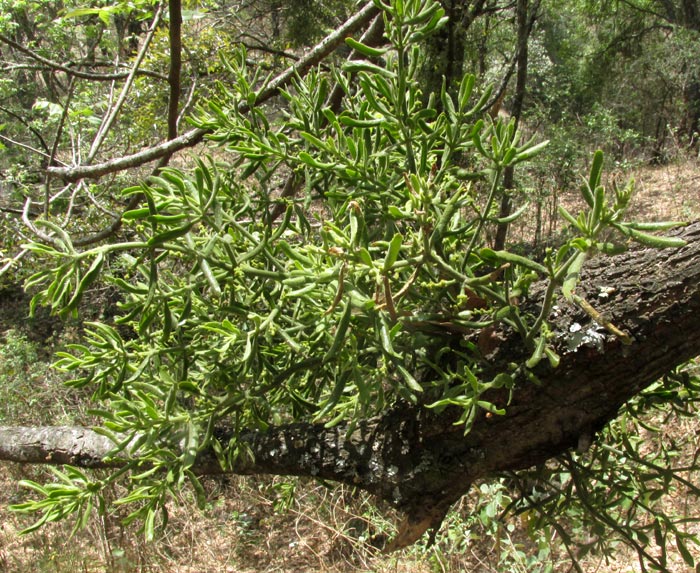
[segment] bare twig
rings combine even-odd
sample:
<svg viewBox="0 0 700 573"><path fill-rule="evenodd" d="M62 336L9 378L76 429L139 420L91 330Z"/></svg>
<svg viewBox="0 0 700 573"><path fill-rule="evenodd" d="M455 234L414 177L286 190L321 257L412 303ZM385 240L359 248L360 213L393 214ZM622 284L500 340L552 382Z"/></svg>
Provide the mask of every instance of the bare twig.
<svg viewBox="0 0 700 573"><path fill-rule="evenodd" d="M13 257L5 262L5 263L0 270L0 277L1 277L18 263L23 258L29 253L29 250L24 249Z"/></svg>
<svg viewBox="0 0 700 573"><path fill-rule="evenodd" d="M0 111L6 114L20 122L23 125L36 137L47 155L50 154L49 148L40 131L33 126L31 124L28 120L17 113L7 108L0 106Z"/></svg>
<svg viewBox="0 0 700 573"><path fill-rule="evenodd" d="M179 113L176 126L179 132L179 127L183 119L190 109L197 89L198 81L198 75L196 71L195 66L191 66L191 71L192 77L191 82L185 102L182 106Z"/></svg>
<svg viewBox="0 0 700 573"><path fill-rule="evenodd" d="M68 168L48 167L52 173L66 181L75 181L85 178L98 178L104 175L143 165L200 143L211 130L196 128L172 140L167 141L134 154L94 165L80 165ZM279 89L287 85L296 74L303 75L345 41L347 35L361 28L374 18L378 11L373 2L369 2L357 13L315 47L294 66L288 68L269 83L265 89L258 94L255 104L263 103L278 93Z"/></svg>
<svg viewBox="0 0 700 573"><path fill-rule="evenodd" d="M63 168L49 167L50 172L67 182L73 182L83 179L97 179L107 174L114 173L137 167L157 160L165 156L193 146L201 142L209 130L196 128L176 138L134 154L121 157L97 164L89 165L80 165Z"/></svg>
<svg viewBox="0 0 700 573"><path fill-rule="evenodd" d="M0 72L7 74L20 70L36 71L41 72L53 72L60 71L71 77L93 81L101 81L105 82L126 79L130 73L130 69L125 71L105 73L91 72L84 72L75 68L79 66L101 66L107 64L99 63L89 63L74 62L63 65L56 62L52 62L53 65L44 64L12 63L6 63L0 68ZM151 70L141 68L135 73L139 76L151 77L155 79L167 81L167 76L158 72ZM114 66L113 62L108 65Z"/></svg>
<svg viewBox="0 0 700 573"><path fill-rule="evenodd" d="M4 135L0 134L0 140L3 140L13 145L16 145L23 148L47 158L50 158L50 154L24 143L15 140ZM66 164L54 158L54 162L59 163L65 166Z"/></svg>
<svg viewBox="0 0 700 573"><path fill-rule="evenodd" d="M87 163L91 163L95 157L121 109L131 88L136 75L136 71L145 57L162 15L164 5L160 4L155 14L150 28L142 46L133 65L132 69L123 87L119 97L114 105L103 121L94 140L88 155Z"/></svg>
<svg viewBox="0 0 700 573"><path fill-rule="evenodd" d="M93 81L113 81L127 78L130 75L131 71L107 73L101 73L87 72L76 69L77 66L87 65L83 63L72 62L68 64L62 64L49 59L42 56L2 34L0 34L0 42L4 43L43 65L43 67L32 66L21 64L16 64L3 68L3 71L12 71L18 69L28 69L39 70L48 69L52 71L60 71L65 73L70 76ZM153 77L157 79L167 79L164 75L148 70L139 70L138 74Z"/></svg>
<svg viewBox="0 0 700 573"><path fill-rule="evenodd" d="M71 77L69 82L68 91L66 96L66 100L56 132L51 150L48 164L51 165L54 163L58 148L65 124L66 119L68 115L70 103L75 85L75 78ZM47 172L46 174L44 186L45 190L44 207L44 217L48 218L49 214L50 200L51 174Z"/></svg>
<svg viewBox="0 0 700 573"><path fill-rule="evenodd" d="M244 42L241 43L246 49L246 51L257 51L267 53L276 56L294 61L299 61L299 56L295 54L282 50L277 49L267 46L263 45L257 38L253 38L259 43L253 44L248 44ZM243 37L251 35L248 34L243 34Z"/></svg>
<svg viewBox="0 0 700 573"><path fill-rule="evenodd" d="M33 234L40 238L44 242L49 244L56 245L55 239L51 236L39 230L32 222L29 217L32 202L30 198L27 198L24 207L22 215L22 220L26 227L27 227L31 230Z"/></svg>

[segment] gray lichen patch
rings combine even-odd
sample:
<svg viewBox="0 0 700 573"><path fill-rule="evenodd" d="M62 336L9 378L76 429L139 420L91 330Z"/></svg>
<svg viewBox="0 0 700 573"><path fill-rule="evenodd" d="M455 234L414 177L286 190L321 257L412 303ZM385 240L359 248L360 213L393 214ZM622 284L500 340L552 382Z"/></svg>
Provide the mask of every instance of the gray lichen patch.
<svg viewBox="0 0 700 573"><path fill-rule="evenodd" d="M580 323L575 322L570 325L568 334L562 335L566 343L568 352L574 352L583 347L595 348L600 353L604 352L604 345L606 337L606 331L597 325L590 325L584 328Z"/></svg>

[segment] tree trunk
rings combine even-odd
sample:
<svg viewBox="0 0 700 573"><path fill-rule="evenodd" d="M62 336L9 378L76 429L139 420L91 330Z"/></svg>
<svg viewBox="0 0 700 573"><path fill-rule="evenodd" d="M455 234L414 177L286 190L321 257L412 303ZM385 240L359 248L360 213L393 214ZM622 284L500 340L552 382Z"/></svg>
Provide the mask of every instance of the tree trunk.
<svg viewBox="0 0 700 573"><path fill-rule="evenodd" d="M169 39L170 57L168 81L169 85L169 95L167 121L167 126L168 132L167 139L171 140L176 138L178 134L178 118L181 84L182 50L182 9L181 0L169 0Z"/></svg>
<svg viewBox="0 0 700 573"><path fill-rule="evenodd" d="M432 93L439 94L444 81L449 92L455 92L463 76L466 35L469 28L476 18L482 14L486 0L440 0L446 15L449 19L445 26L429 37L426 46L426 60L424 66L422 83L425 87L426 98ZM436 105L441 105L437 100Z"/></svg>
<svg viewBox="0 0 700 573"><path fill-rule="evenodd" d="M517 0L516 9L516 17L518 32L516 63L517 62L516 84L511 111L511 115L518 127L522 114L527 85L528 67L528 42L539 8L540 0L535 0L530 12L529 0ZM499 211L499 218L507 218L511 213L512 205L510 193L515 188L514 173L514 166L510 165L505 168L503 182L503 194ZM494 242L494 250L501 250L505 247L509 223L500 223L497 227Z"/></svg>

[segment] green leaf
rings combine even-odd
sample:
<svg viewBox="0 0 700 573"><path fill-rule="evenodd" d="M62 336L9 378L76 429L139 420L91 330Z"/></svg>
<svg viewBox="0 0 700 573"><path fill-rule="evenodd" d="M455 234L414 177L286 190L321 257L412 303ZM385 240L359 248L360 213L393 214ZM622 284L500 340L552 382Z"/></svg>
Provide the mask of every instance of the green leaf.
<svg viewBox="0 0 700 573"><path fill-rule="evenodd" d="M358 255L360 259L363 263L369 267L373 267L373 260L369 252L366 248L360 248L358 252Z"/></svg>
<svg viewBox="0 0 700 573"><path fill-rule="evenodd" d="M476 403L478 407L479 407L493 414L498 415L505 415L506 412L505 409L498 408L495 404L486 401L478 400Z"/></svg>
<svg viewBox="0 0 700 573"><path fill-rule="evenodd" d="M561 205L560 204L557 208L561 216L565 219L572 225L578 229L578 220ZM583 232L583 229L579 229L579 231Z"/></svg>
<svg viewBox="0 0 700 573"><path fill-rule="evenodd" d="M605 205L605 191L604 187L599 185L594 191L594 202L590 217L589 226L590 232L594 231L601 219Z"/></svg>
<svg viewBox="0 0 700 573"><path fill-rule="evenodd" d="M536 367L542 359L546 346L547 339L545 335L541 334L538 339L535 349L531 357L527 360L525 364L528 369L532 369Z"/></svg>
<svg viewBox="0 0 700 573"><path fill-rule="evenodd" d="M317 169L326 170L332 169L337 165L334 163L329 163L323 162L310 155L308 152L301 151L298 156L301 161L309 166Z"/></svg>
<svg viewBox="0 0 700 573"><path fill-rule="evenodd" d="M174 229L172 229L153 236L148 240L147 245L150 247L163 245L165 243L181 237L187 234L193 226L193 223L189 223L185 225Z"/></svg>
<svg viewBox="0 0 700 573"><path fill-rule="evenodd" d="M325 354L322 361L324 364L334 359L338 354L344 343L352 314L352 305L347 302L345 308L338 323L333 341L331 345Z"/></svg>
<svg viewBox="0 0 700 573"><path fill-rule="evenodd" d="M66 316L71 312L76 309L84 293L91 284L95 281L99 274L105 259L103 252L100 252L95 258L87 272L82 277L72 297L65 307L61 311L61 316Z"/></svg>
<svg viewBox="0 0 700 573"><path fill-rule="evenodd" d="M693 568L695 565L694 559L687 547L681 536L677 534L676 537L676 545L683 559L689 567Z"/></svg>
<svg viewBox="0 0 700 573"><path fill-rule="evenodd" d="M386 273L388 271L392 268L395 263L397 259L402 245L403 237L400 233L396 233L391 239L382 270Z"/></svg>
<svg viewBox="0 0 700 573"><path fill-rule="evenodd" d="M479 153L487 159L491 159L492 155L488 152L486 150L483 143L481 133L480 133L484 125L484 121L480 119L477 121L472 130L471 137L474 144Z"/></svg>
<svg viewBox="0 0 700 573"><path fill-rule="evenodd" d="M507 217L503 217L495 219L495 223L496 222L500 224L505 224L512 223L525 213L529 204L529 202L524 203L519 209Z"/></svg>
<svg viewBox="0 0 700 573"><path fill-rule="evenodd" d="M626 246L623 244L608 242L602 243L596 243L595 245L598 250L602 253L608 255L615 255L623 253L627 250Z"/></svg>
<svg viewBox="0 0 700 573"><path fill-rule="evenodd" d="M524 161L526 161L534 157L543 151L545 147L549 144L548 140L535 145L526 148L522 150L523 151L518 150L515 155L511 162L514 165Z"/></svg>
<svg viewBox="0 0 700 573"><path fill-rule="evenodd" d="M397 76L395 73L382 67L366 61L350 60L342 66L343 71L351 73L365 72L371 74L375 74L389 79L393 79Z"/></svg>
<svg viewBox="0 0 700 573"><path fill-rule="evenodd" d="M625 224L615 224L614 226L627 236L640 243L646 246L660 249L667 248L679 248L685 246L688 242L678 237L672 237L658 236L646 233L630 227Z"/></svg>
<svg viewBox="0 0 700 573"><path fill-rule="evenodd" d="M366 56L375 58L383 56L388 50L384 48L377 48L371 47L352 38L349 37L345 39L347 45L352 49Z"/></svg>
<svg viewBox="0 0 700 573"><path fill-rule="evenodd" d="M462 79L459 90L458 98L458 102L460 107L460 111L465 110L471 96L475 83L476 79L473 74L465 74Z"/></svg>
<svg viewBox="0 0 700 573"><path fill-rule="evenodd" d="M146 540L150 542L154 539L155 535L155 509L149 507L146 513L143 529Z"/></svg>
<svg viewBox="0 0 700 573"><path fill-rule="evenodd" d="M631 229L642 231L663 231L679 227L684 227L688 225L688 222L682 221L661 221L659 222L626 222L625 226Z"/></svg>
<svg viewBox="0 0 700 573"><path fill-rule="evenodd" d="M363 119L358 119L349 115L345 114L341 114L338 118L339 122L344 125L348 127L359 128L370 128L375 127L381 125L385 121L383 118Z"/></svg>
<svg viewBox="0 0 700 573"><path fill-rule="evenodd" d="M348 369L339 374L336 375L333 390L321 409L314 418L317 420L321 419L335 407L341 398L346 386L347 382L353 370Z"/></svg>
<svg viewBox="0 0 700 573"><path fill-rule="evenodd" d="M587 189L592 192L600 186L604 161L604 155L602 150L597 150L594 154L593 160L590 171ZM589 205L589 206L593 207L593 196L587 197L584 193L584 197Z"/></svg>
<svg viewBox="0 0 700 573"><path fill-rule="evenodd" d="M567 300L571 302L572 298L573 292L578 282L580 271L587 256L587 252L579 252L569 267L564 281L562 287L562 293Z"/></svg>
<svg viewBox="0 0 700 573"><path fill-rule="evenodd" d="M301 131L299 134L302 138L315 147L321 150L326 150L328 146L320 139L314 135L305 131Z"/></svg>
<svg viewBox="0 0 700 573"><path fill-rule="evenodd" d="M494 251L489 248L482 248L479 253L481 258L485 260L494 262L499 261L516 264L523 267L536 272L541 275L547 275L549 272L546 267L526 257L512 253L508 251Z"/></svg>
<svg viewBox="0 0 700 573"><path fill-rule="evenodd" d="M380 340L382 349L385 353L393 358L401 360L401 357L396 352L393 347L390 330L386 317L383 313L379 313L378 316Z"/></svg>
<svg viewBox="0 0 700 573"><path fill-rule="evenodd" d="M401 375L409 388L414 392L421 393L423 392L423 388L416 380L413 376L405 367L399 360L395 360L394 365Z"/></svg>
<svg viewBox="0 0 700 573"><path fill-rule="evenodd" d="M560 363L561 358L551 347L547 346L544 350L544 352L549 361L551 368L557 368Z"/></svg>
<svg viewBox="0 0 700 573"><path fill-rule="evenodd" d="M141 219L145 218L150 215L150 208L147 207L125 211L122 215L122 220L128 221L130 220Z"/></svg>

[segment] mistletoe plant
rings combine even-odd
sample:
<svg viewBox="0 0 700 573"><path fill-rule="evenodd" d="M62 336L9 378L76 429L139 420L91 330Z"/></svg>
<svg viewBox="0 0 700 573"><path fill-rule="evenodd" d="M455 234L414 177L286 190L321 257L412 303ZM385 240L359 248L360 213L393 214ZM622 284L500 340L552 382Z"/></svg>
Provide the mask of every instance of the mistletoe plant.
<svg viewBox="0 0 700 573"><path fill-rule="evenodd" d="M313 70L284 91L282 118L256 105L257 94L267 86L259 68L251 70L243 51L224 62L237 80L200 108L191 123L208 129L229 159L199 159L191 173L167 168L141 185L125 190L124 195L143 194L145 206L124 213L131 240L78 251L68 234L50 220L39 221L53 240L28 246L48 263L28 284L41 290L34 300L64 315L75 313L86 290L100 276L123 294L115 323L90 323L84 341L59 354L58 368L76 373L72 386L93 386L103 433L114 440L114 454L128 455L129 463L97 483L76 469L60 474L61 481L48 487L30 483L44 498L18 506L20 510L44 512L38 524L76 510L84 516L103 487L130 470L130 494L115 503L135 502L131 518L143 518L150 536L158 512L171 491L188 480L202 492L192 467L199 452L214 449L224 471L249 454L236 438L241 431L301 420L333 425L367 419L401 399L440 411L449 406L460 408L459 422L467 433L479 409L502 415L502 408L484 399L485 391L527 383L533 367L545 357L556 367L547 320L558 292L580 303L574 291L585 258L619 249L611 234L661 247L678 245L680 241L648 235L649 228L623 220L631 186L609 195L601 183L602 155L598 153L582 190L588 209L576 217L562 210L576 234L559 249L548 252L543 262L486 246L488 230L522 216L527 204L507 219L496 218L503 169L530 160L546 143L523 142L513 122L484 120L490 90L478 91L474 75L464 76L456 93L422 93L419 79L423 60L420 41L445 24L444 11L435 0L396 0L388 4L377 1L385 23L385 46L375 47L347 38L356 57L338 68ZM473 333L498 325L518 331L531 356L495 376L484 376L482 355ZM537 314L524 313L515 302L536 281L547 281L546 295ZM232 441L220 442L215 428L231 428Z"/></svg>

